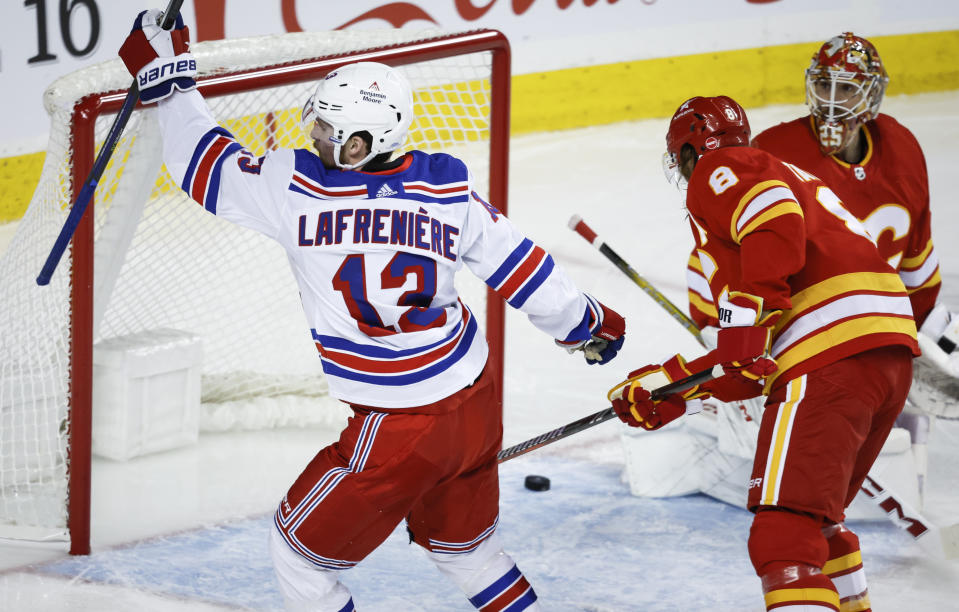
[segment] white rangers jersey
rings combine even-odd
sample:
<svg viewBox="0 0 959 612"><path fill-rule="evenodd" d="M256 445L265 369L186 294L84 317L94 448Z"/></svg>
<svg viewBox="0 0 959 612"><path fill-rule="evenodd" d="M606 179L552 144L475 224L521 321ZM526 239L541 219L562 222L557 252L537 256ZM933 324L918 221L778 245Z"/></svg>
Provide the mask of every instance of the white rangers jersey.
<svg viewBox="0 0 959 612"><path fill-rule="evenodd" d="M602 326L602 309L596 300L579 291L548 253L524 236L474 189L472 176L463 161L445 154L408 153L398 167L378 173L325 168L316 154L306 149L272 151L256 158L215 122L199 92L193 91L174 94L158 104L166 167L182 189L209 212L275 239L285 250L301 293L301 299L332 395L349 403L388 408L419 406L443 399L474 381L485 365L489 348L470 309L458 298L453 275L464 263L514 307L524 311L535 326L564 344L586 341Z"/></svg>

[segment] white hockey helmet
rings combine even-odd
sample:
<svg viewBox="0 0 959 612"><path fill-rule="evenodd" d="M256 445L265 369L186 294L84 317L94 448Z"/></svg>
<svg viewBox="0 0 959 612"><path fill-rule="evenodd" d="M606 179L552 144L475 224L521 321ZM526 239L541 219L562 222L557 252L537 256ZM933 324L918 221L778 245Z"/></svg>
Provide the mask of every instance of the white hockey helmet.
<svg viewBox="0 0 959 612"><path fill-rule="evenodd" d="M305 104L302 113L302 119L308 131L318 118L333 127L333 136L329 139L334 145L334 161L340 168L349 169L360 167L377 155L395 150L403 145L413 117L412 89L407 79L392 67L377 62L359 62L343 66L329 73L317 86L314 93ZM371 152L357 164L347 165L340 162L340 148L354 133L366 131L372 136Z"/></svg>

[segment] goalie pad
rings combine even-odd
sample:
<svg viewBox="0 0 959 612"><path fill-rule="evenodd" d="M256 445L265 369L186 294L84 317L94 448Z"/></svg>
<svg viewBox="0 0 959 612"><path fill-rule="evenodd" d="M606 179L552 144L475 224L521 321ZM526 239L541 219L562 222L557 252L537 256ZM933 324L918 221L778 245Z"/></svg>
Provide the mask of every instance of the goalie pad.
<svg viewBox="0 0 959 612"><path fill-rule="evenodd" d="M752 460L755 454L760 422L764 408L765 396L762 396L739 402L716 402L718 448L720 452L737 457Z"/></svg>
<svg viewBox="0 0 959 612"><path fill-rule="evenodd" d="M922 355L913 361L913 383L909 392L909 400L923 411L931 415L944 418L959 419L959 352L955 351L948 355L933 338L920 331L918 340Z"/></svg>
<svg viewBox="0 0 959 612"><path fill-rule="evenodd" d="M675 497L699 492L736 507L745 508L757 438L765 397L742 402L719 402L707 399L702 412L670 424L655 432L629 428L621 434L625 463L624 479L632 495L640 497ZM897 427L891 431L871 472L881 476L902 500L919 509L922 503L917 478L917 465L911 448L909 431ZM846 511L847 519L885 520L885 514L861 491Z"/></svg>
<svg viewBox="0 0 959 612"><path fill-rule="evenodd" d="M758 431L758 418L761 414L763 398L757 399L745 403L725 403L705 399L702 412L670 424L655 432L638 429L625 430L621 435L626 466L624 477L633 495L640 497L672 497L701 492L735 506L746 507L746 484L750 476Z"/></svg>

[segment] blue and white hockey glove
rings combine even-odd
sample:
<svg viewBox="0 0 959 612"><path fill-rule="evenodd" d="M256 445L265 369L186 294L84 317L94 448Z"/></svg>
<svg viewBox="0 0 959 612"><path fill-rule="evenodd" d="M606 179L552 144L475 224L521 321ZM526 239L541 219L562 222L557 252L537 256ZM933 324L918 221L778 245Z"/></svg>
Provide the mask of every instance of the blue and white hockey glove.
<svg viewBox="0 0 959 612"><path fill-rule="evenodd" d="M163 13L158 8L140 12L135 20L132 30L118 52L131 75L135 76L139 85L140 99L143 103L152 103L167 97L172 93L174 88L184 91L194 89L196 85L195 79L197 72L195 60L189 50L189 29L184 25L182 17L178 15L172 30L164 30L159 26Z"/></svg>
<svg viewBox="0 0 959 612"><path fill-rule="evenodd" d="M589 310L593 312L590 331L592 335L591 339L585 341L573 342L556 340L557 345L561 346L571 353L578 350L583 350L587 364L604 364L614 359L624 342L625 322L624 318L615 311L607 307L594 298L589 298L590 304Z"/></svg>

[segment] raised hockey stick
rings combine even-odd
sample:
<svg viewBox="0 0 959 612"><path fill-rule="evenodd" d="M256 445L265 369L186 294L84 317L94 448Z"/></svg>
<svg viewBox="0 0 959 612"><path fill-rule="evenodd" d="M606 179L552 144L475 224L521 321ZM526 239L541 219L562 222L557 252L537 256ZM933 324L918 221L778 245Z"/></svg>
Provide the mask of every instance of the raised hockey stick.
<svg viewBox="0 0 959 612"><path fill-rule="evenodd" d="M950 559L959 557L959 525L940 527L924 517L893 490L880 484L881 480L870 472L860 490L884 512L891 522L911 535L922 548L934 555ZM678 308L654 287L640 276L600 238L577 214L570 219L569 226L592 244L666 310L694 335L701 345L706 346L698 329Z"/></svg>
<svg viewBox="0 0 959 612"><path fill-rule="evenodd" d="M37 284L41 286L48 285L62 256L71 240L89 203L92 199L98 183L119 141L121 135L139 99L139 89L136 77L134 78L122 106L71 209L57 238L36 280ZM160 27L168 30L172 28L184 0L170 0Z"/></svg>
<svg viewBox="0 0 959 612"><path fill-rule="evenodd" d="M610 407L500 451L497 455L498 462L501 463L604 422L616 416L614 409ZM655 389L651 393L652 399L658 399L670 394L683 391L722 375L722 369L719 365L709 370L705 370Z"/></svg>
<svg viewBox="0 0 959 612"><path fill-rule="evenodd" d="M579 215L573 215L569 221L569 228L579 234L596 248L627 276L662 307L678 322L692 334L696 337L699 342L705 346L700 330L690 318L678 308L667 298L640 275L586 224Z"/></svg>

